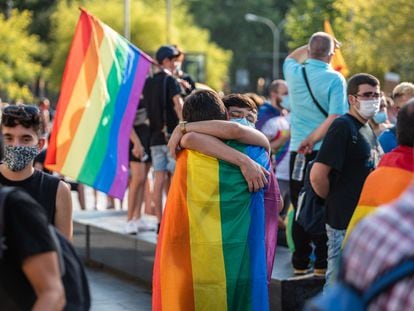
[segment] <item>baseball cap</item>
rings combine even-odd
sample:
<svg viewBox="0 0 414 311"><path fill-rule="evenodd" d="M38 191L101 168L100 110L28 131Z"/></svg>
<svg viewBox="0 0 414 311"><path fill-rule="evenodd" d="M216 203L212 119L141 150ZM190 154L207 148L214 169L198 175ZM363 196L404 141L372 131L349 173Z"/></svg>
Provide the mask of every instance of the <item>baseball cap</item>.
<svg viewBox="0 0 414 311"><path fill-rule="evenodd" d="M157 62L161 64L164 59L167 58L175 57L180 55L181 53L177 48L171 45L164 45L166 46L161 46L156 53L156 58Z"/></svg>

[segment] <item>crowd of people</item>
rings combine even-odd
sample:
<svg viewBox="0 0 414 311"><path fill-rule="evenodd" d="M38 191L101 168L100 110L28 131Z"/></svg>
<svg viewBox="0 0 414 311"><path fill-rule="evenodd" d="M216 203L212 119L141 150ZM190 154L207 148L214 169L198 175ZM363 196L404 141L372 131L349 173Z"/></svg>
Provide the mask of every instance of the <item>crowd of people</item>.
<svg viewBox="0 0 414 311"><path fill-rule="evenodd" d="M326 279L324 293L339 279L363 292L384 272L413 256L414 200L414 84L407 82L399 83L389 95L382 92L379 79L369 73L357 73L347 80L329 65L340 44L327 33L319 32L312 35L307 44L292 51L284 61L283 72L285 80L279 79L270 83L267 99L253 94L231 94L222 96L211 90L197 90L193 79L181 70L184 54L175 45L162 45L156 53L157 69L146 79L130 136L130 175L127 200L128 208L125 230L126 234L135 234L145 229L159 232L153 278L153 310L219 307L234 309L269 309L269 286L277 244L286 245L286 236L291 236L294 246L291 262L295 276L311 275ZM23 208L15 210L33 220L36 233L28 243L37 247L18 249L12 246L6 250L6 257L17 259L19 273L24 275L32 287L31 304L43 310L48 296L57 309L64 303L59 281L55 250L45 229L47 223L54 225L70 241L72 237L72 204L70 190L78 190L81 208L85 209L84 186L71 181L72 187L59 176L42 171L46 142L45 135L51 130L50 102L42 100L37 107L26 105L9 105L2 110L1 131L4 142L4 153L0 169L0 184L23 188L35 201L28 197L29 205L42 211L41 218ZM324 211L324 229L320 233L309 232L294 216L287 227L289 206L298 214L302 205L300 194L307 178ZM414 279L412 275L386 289L370 303L377 308L394 310L399 307L414 308ZM18 217L6 210L6 236L16 236L7 225L17 221ZM158 226L154 226L143 217L143 208L156 217ZM48 264L50 271L38 270L39 258ZM18 206L23 203L14 195L9 201ZM18 243L22 238L9 238L9 243ZM5 289L13 290L1 283L0 296ZM1 270L14 264L0 264ZM305 174L308 165L311 173ZM26 236L33 234L27 229Z"/></svg>

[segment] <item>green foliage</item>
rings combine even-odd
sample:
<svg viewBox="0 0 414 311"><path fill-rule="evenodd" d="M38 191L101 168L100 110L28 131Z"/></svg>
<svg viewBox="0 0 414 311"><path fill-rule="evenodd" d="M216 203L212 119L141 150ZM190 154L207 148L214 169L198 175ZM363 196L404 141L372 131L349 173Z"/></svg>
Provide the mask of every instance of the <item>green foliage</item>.
<svg viewBox="0 0 414 311"><path fill-rule="evenodd" d="M344 38L343 43L344 56L353 72L369 72L381 78L386 71L393 71L399 73L402 80L414 81L414 41L414 28L412 27L414 4L413 0L391 0L387 1L375 0L354 0L350 1L342 0L336 2L335 6L341 13L341 17L336 20L337 24L343 29Z"/></svg>
<svg viewBox="0 0 414 311"><path fill-rule="evenodd" d="M27 85L33 85L42 72L42 67L39 61L41 55L45 53L45 46L40 43L38 36L28 34L28 28L31 22L31 14L27 11L20 12L13 10L9 19L6 19L4 15L0 14L0 73L0 91L10 100L22 99L28 102L33 101L33 96Z"/></svg>
<svg viewBox="0 0 414 311"><path fill-rule="evenodd" d="M288 44L289 48L294 49L307 43L312 34L318 31L323 31L323 23L325 19L331 20L338 16L337 10L334 6L335 0L294 0L294 1L286 17L287 22L285 28L286 32L289 37L289 41ZM334 29L336 37L338 36L337 31ZM340 35L337 39L341 40Z"/></svg>
<svg viewBox="0 0 414 311"><path fill-rule="evenodd" d="M291 1L259 0L246 0L242 1L236 0L216 0L202 1L190 0L190 11L194 16L197 24L210 30L211 38L220 46L233 52L231 76L234 77L237 69L248 69L251 77L251 88L255 87L255 81L254 77L264 77L270 80L272 72L272 62L273 40L272 33L268 26L257 22L249 22L245 20L245 14L250 13L270 19L276 25L280 26L282 34L280 51L284 52L283 35L283 18L288 7ZM233 85L235 79L231 80Z"/></svg>
<svg viewBox="0 0 414 311"><path fill-rule="evenodd" d="M60 1L52 18L52 36L54 40L52 48L54 52L52 60L52 76L53 88L57 90L59 86L70 44L73 36L76 23L80 13L78 8L81 4L86 9L119 33L123 34L123 1L117 0L106 1L104 6L99 0L91 0L87 1ZM230 54L209 41L209 36L207 31L194 26L192 18L188 13L184 2L174 1L171 37L172 43L177 45L185 51L206 53L208 59L206 84L220 91L226 79ZM151 54L155 52L161 44L165 44L166 32L165 1L157 0L147 3L137 0L131 0L131 42L147 53Z"/></svg>
<svg viewBox="0 0 414 311"><path fill-rule="evenodd" d="M306 43L311 34L323 30L323 20L326 18L330 19L335 35L342 43L342 51L346 62L352 74L359 72L368 72L382 78L385 72L392 71L399 73L402 80L414 80L414 31L412 24L412 13L414 9L414 2L410 0L390 0L386 1L376 0L295 0L287 16L286 30L289 36L289 47L293 49Z"/></svg>

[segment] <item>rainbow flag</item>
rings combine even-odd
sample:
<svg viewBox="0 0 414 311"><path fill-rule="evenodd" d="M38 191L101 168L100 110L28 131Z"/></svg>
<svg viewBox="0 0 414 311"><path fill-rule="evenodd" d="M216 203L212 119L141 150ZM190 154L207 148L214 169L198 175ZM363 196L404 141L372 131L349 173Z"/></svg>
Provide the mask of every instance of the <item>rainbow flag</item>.
<svg viewBox="0 0 414 311"><path fill-rule="evenodd" d="M128 174L128 149L130 132L144 82L150 66L151 58L146 55L109 27L83 9L80 16L67 60L65 69L53 128L45 162L46 167L91 186L112 196L122 199L127 186Z"/></svg>
<svg viewBox="0 0 414 311"><path fill-rule="evenodd" d="M340 50L338 49L337 49L334 56L333 56L331 61L331 65L334 69L335 70L339 72L346 78L349 74L349 70L346 64L343 56ZM325 32L331 35L331 36L335 38L335 36L333 30L329 21L325 19L324 24L324 32Z"/></svg>
<svg viewBox="0 0 414 311"><path fill-rule="evenodd" d="M277 220L278 216L276 192L269 196L274 198L269 200L269 209L266 213L265 201L266 195L264 190L254 193L249 193L246 183L238 167L194 151L184 150L178 156L175 172L169 192L158 239L153 276L153 310L183 311L192 310L268 310L268 271L272 269L276 242ZM238 149L269 169L270 160L263 148L238 145ZM272 242L267 244L267 231L273 231ZM268 188L276 189L269 184Z"/></svg>
<svg viewBox="0 0 414 311"><path fill-rule="evenodd" d="M399 146L390 152L385 154L381 160L377 168L367 177L362 190L359 201L348 226L346 233L345 241L359 222L364 218L376 210L379 206L390 202L398 198L410 184L414 176L414 149L406 146Z"/></svg>

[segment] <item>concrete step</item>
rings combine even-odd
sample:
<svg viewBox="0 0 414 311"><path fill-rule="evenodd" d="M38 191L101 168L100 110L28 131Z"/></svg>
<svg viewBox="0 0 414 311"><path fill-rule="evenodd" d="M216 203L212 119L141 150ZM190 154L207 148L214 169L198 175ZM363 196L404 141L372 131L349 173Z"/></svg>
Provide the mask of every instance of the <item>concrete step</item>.
<svg viewBox="0 0 414 311"><path fill-rule="evenodd" d="M128 276L136 278L151 285L157 237L154 231L141 232L136 235L129 235L125 233L126 217L126 212L117 210L92 211L75 211L74 216L74 244L82 258L87 261L108 267ZM271 310L301 310L305 301L320 291L324 283L324 279L316 278L311 275L298 278L293 277L293 271L290 263L292 253L285 247L277 247L275 261L270 288L270 302ZM157 221L150 216L146 221Z"/></svg>

